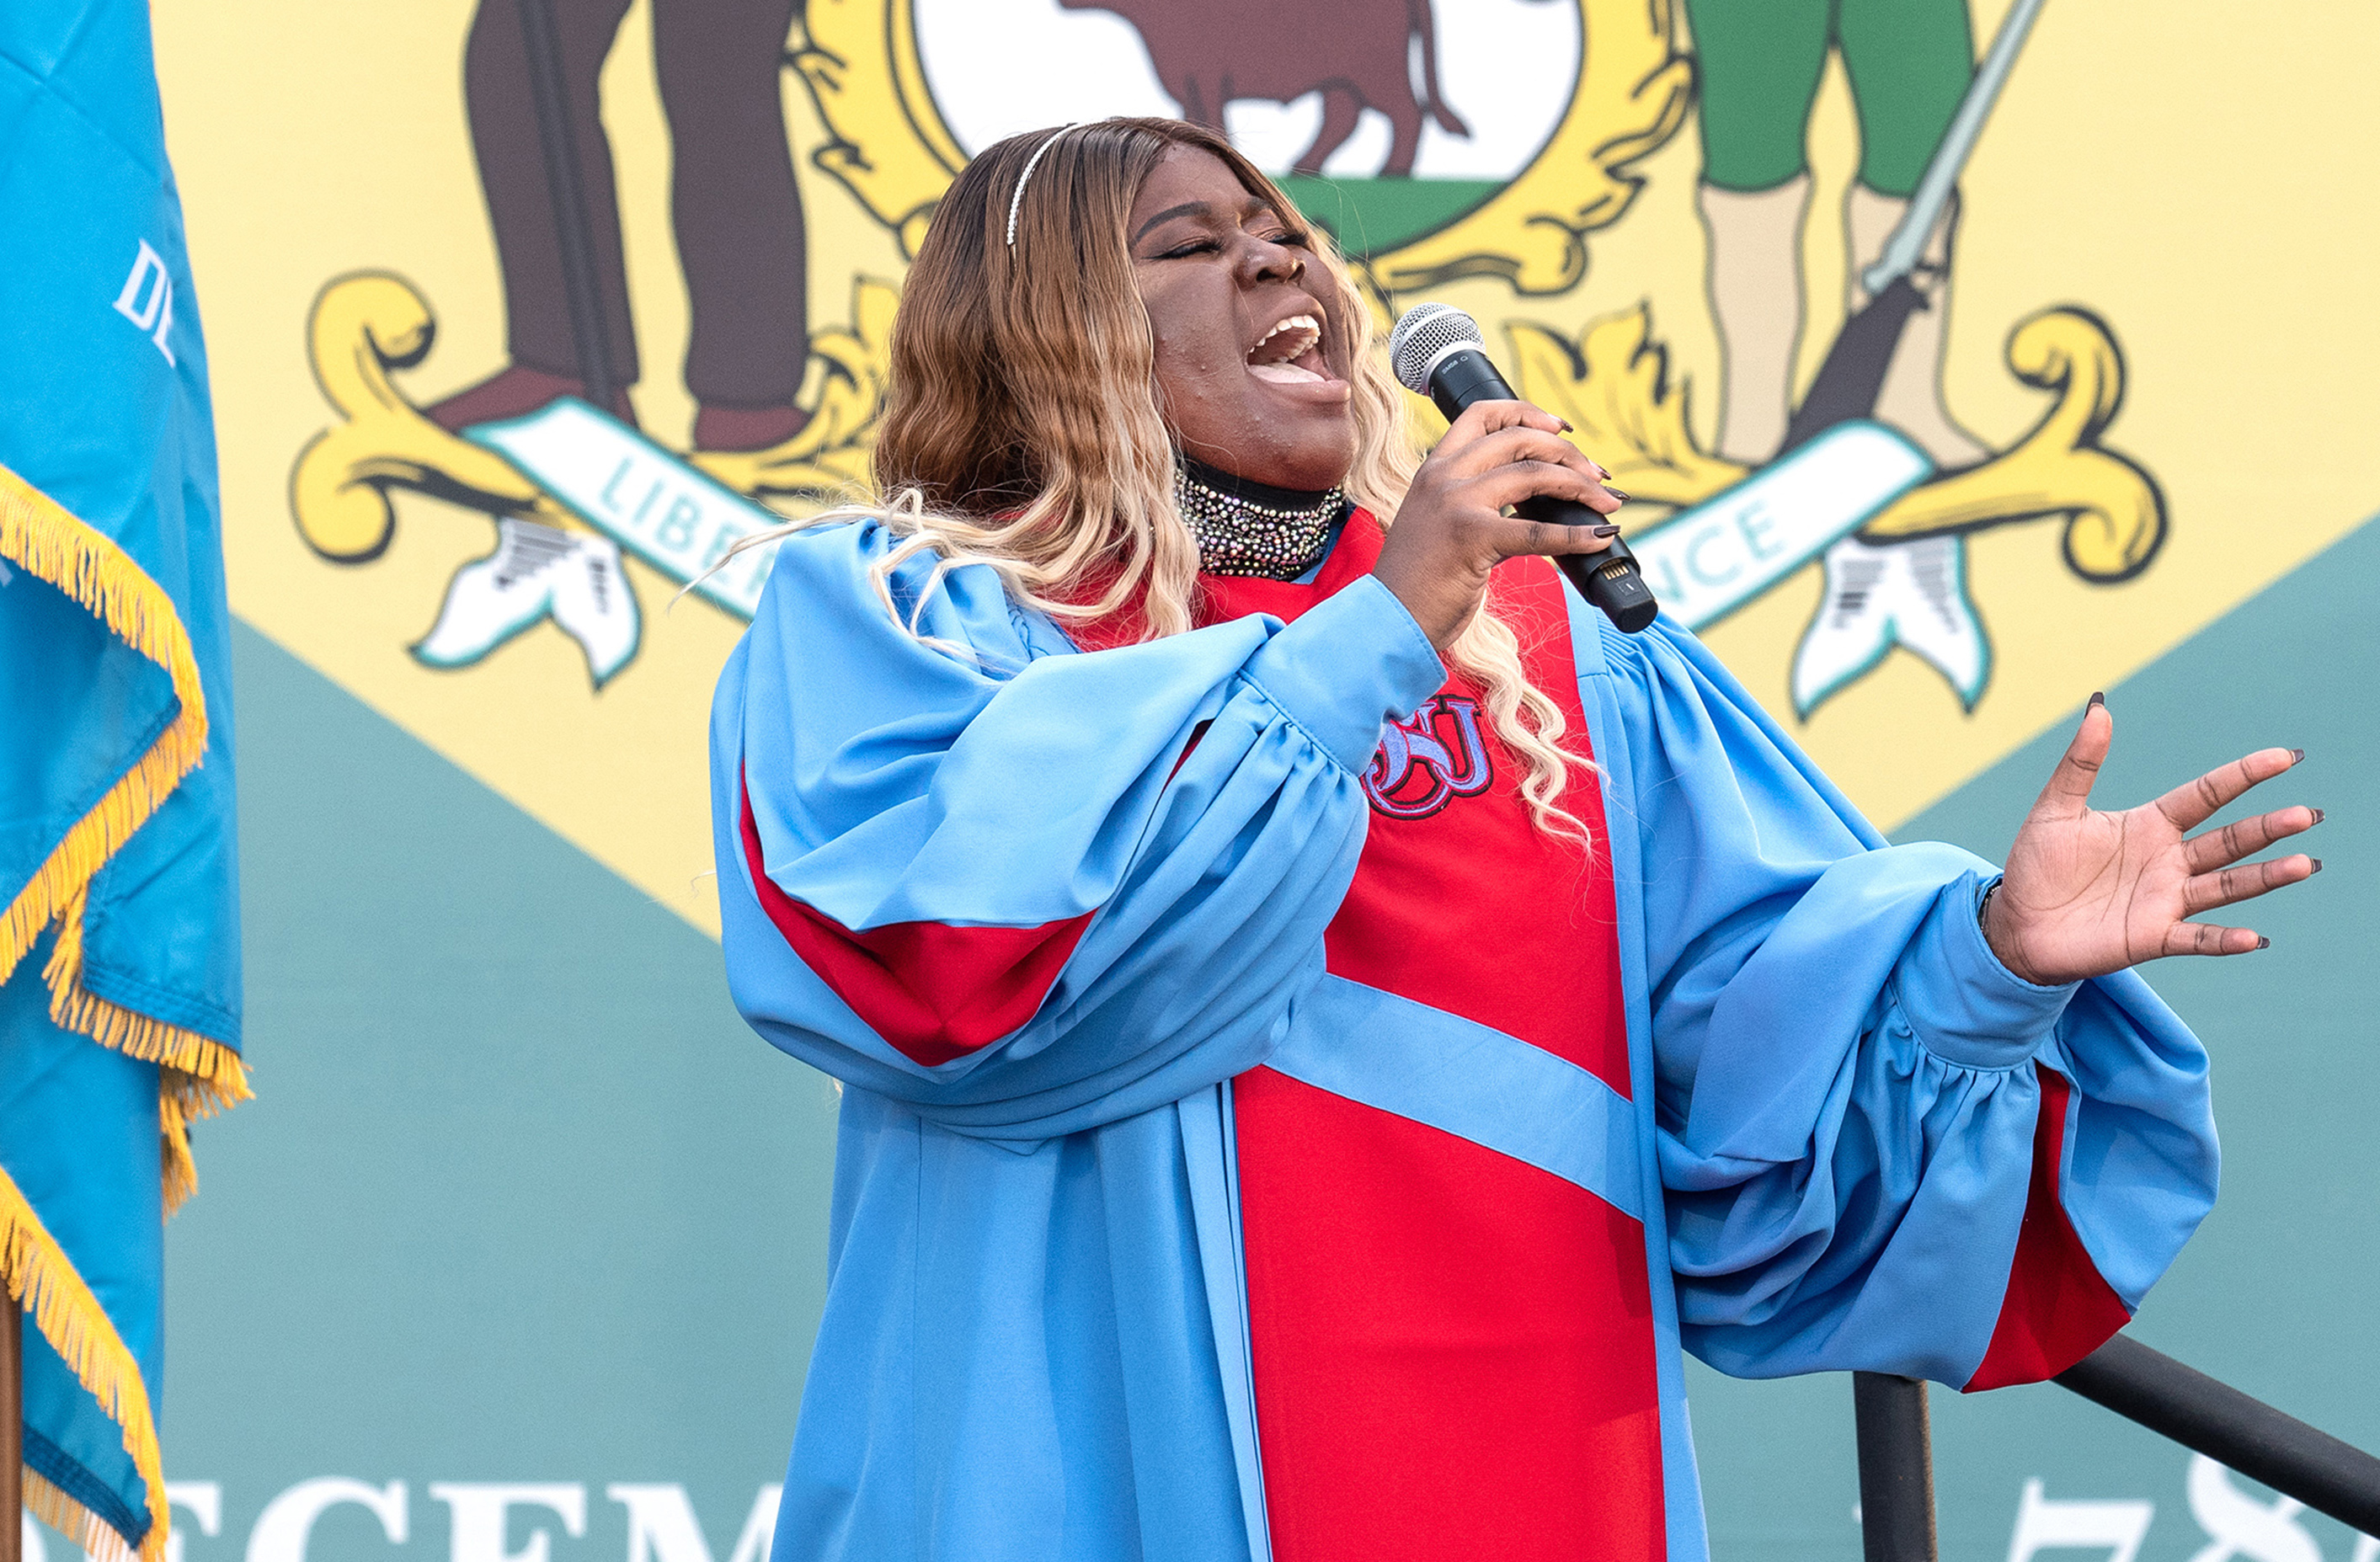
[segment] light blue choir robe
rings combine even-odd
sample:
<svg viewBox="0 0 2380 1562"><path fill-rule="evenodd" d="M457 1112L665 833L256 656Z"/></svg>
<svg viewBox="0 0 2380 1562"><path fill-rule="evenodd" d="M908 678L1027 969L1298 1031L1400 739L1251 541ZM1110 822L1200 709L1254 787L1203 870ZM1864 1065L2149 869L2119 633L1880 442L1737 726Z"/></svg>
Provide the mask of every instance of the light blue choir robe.
<svg viewBox="0 0 2380 1562"><path fill-rule="evenodd" d="M1262 1062L1569 1175L1645 1219L1658 1341L1670 1555L1706 1555L1678 1348L1740 1376L1868 1368L1965 1384L1991 1340L2027 1199L2042 1061L2071 1080L2058 1193L2092 1262L2132 1308L2212 1205L2217 1160L2203 1047L2134 974L2048 989L2017 980L1988 951L1975 916L1992 866L1948 845L1888 846L1695 639L1664 623L1630 637L1571 597L1579 688L1605 797L1633 1080L1633 1104L1497 1032L1325 975L1322 935L1354 875L1369 813L1359 781L1383 728L1440 688L1444 667L1395 597L1367 575L1287 624L1256 615L1140 646L1086 654L977 565L926 589L930 560L910 560L891 580L899 626L868 576L893 539L868 522L813 530L783 543L758 619L725 669L713 712L714 809L728 971L735 1002L769 1041L843 1081L827 1304L807 1385L772 1556L795 1558L1200 1562L1268 1556L1237 1233L1228 1082ZM774 890L849 929L1082 927L1047 997L1011 1032L930 1067L887 1044L797 956L760 902L738 821L748 820ZM1415 1084L1416 1055L1463 1058Z"/></svg>

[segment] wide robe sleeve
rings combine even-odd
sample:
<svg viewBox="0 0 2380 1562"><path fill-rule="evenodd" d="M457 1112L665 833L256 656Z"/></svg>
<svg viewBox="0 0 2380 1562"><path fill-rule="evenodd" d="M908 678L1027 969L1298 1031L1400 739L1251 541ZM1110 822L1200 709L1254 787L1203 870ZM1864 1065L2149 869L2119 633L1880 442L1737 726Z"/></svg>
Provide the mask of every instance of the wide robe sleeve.
<svg viewBox="0 0 2380 1562"><path fill-rule="evenodd" d="M1079 654L1042 618L1015 611L989 566L949 569L930 590L931 554L907 560L888 580L897 622L869 574L894 539L867 522L799 534L782 544L759 614L722 678L711 723L714 827L729 985L747 1020L784 1050L957 1132L996 1139L1038 1139L1095 1126L1172 1102L1257 1064L1272 1048L1291 1002L1322 974L1322 933L1351 882L1368 816L1358 781L1388 719L1403 717L1441 684L1443 664L1402 605L1374 579L1360 580L1289 625L1255 616L1138 646Z"/></svg>
<svg viewBox="0 0 2380 1562"><path fill-rule="evenodd" d="M1599 636L1627 741L1609 828L1638 834L1645 989L1657 1079L1658 1150L1682 1343L1719 1370L1748 1377L1847 1369L1884 1370L1974 1388L2037 1379L2064 1369L2123 1324L2212 1205L2218 1169L2204 1048L2133 973L2050 989L2022 982L1995 959L1977 925L1978 903L1996 869L1945 844L1887 845L1693 636L1658 624L1640 636Z"/></svg>

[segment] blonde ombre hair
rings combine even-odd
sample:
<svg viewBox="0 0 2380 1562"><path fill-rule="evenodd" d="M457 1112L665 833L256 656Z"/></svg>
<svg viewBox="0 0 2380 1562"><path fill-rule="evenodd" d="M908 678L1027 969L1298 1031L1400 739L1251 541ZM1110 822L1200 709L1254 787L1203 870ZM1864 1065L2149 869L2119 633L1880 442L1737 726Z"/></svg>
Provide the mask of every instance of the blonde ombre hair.
<svg viewBox="0 0 2380 1562"><path fill-rule="evenodd" d="M997 571L1014 599L1062 624L1086 624L1134 608L1151 639L1193 629L1199 567L1198 545L1174 506L1175 454L1156 383L1154 334L1138 299L1127 237L1129 213L1142 184L1171 149L1186 146L1220 158L1248 190L1303 229L1293 201L1221 136L1183 121L1123 117L1011 138L974 158L942 198L909 274L892 330L891 388L874 451L877 503L845 506L747 540L752 546L808 526L870 517L903 539L874 568L879 595L892 612L891 573L923 551L938 558L908 625L948 570L978 563ZM1373 349L1371 312L1332 243L1317 229L1309 244L1322 275L1316 289L1344 345L1358 447L1344 490L1384 525L1390 523L1418 462L1402 393ZM1566 723L1560 707L1526 681L1515 632L1485 605L1447 649L1447 661L1481 686L1496 733L1528 767L1520 791L1540 829L1583 841L1584 825L1559 803L1577 757L1561 747Z"/></svg>

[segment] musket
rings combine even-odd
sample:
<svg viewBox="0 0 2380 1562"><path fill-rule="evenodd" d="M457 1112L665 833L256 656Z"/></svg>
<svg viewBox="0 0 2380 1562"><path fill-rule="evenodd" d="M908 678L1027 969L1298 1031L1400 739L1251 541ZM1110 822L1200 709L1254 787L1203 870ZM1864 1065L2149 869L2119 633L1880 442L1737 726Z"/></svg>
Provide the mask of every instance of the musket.
<svg viewBox="0 0 2380 1562"><path fill-rule="evenodd" d="M1912 314L1933 306L1917 280L1927 269L1921 259L1929 237L1941 218L2045 0L2015 0L1930 160L1902 217L1888 239L1877 260L1860 273L1870 300L1850 318L1831 345L1811 387L1790 421L1779 456L1841 422L1872 416L1891 359Z"/></svg>

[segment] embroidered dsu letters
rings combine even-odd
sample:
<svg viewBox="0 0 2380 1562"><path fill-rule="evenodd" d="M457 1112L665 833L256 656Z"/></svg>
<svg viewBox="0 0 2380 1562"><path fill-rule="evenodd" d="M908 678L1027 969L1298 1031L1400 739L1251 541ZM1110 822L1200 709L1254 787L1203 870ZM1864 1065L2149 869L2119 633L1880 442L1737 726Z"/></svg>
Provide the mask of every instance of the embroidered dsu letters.
<svg viewBox="0 0 2380 1562"><path fill-rule="evenodd" d="M1424 702L1406 721L1389 725L1362 783L1374 810L1391 817L1413 820L1436 814L1456 797L1474 796L1485 791L1493 780L1492 766L1480 728L1477 702L1468 697L1439 696Z"/></svg>

